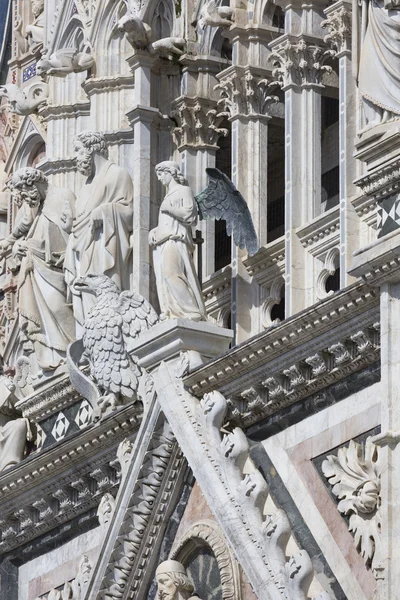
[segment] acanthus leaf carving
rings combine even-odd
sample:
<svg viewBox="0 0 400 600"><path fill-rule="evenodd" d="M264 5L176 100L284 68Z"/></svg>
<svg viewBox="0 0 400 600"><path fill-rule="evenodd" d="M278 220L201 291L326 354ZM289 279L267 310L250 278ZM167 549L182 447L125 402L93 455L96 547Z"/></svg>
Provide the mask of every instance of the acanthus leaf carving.
<svg viewBox="0 0 400 600"><path fill-rule="evenodd" d="M214 89L220 91L220 98L218 102L219 112L218 116L223 117L233 117L237 115L256 116L268 116L268 109L270 105L279 102L279 97L271 92L278 84L265 76L259 76L253 73L250 67L244 68L236 68L223 77Z"/></svg>
<svg viewBox="0 0 400 600"><path fill-rule="evenodd" d="M372 437L366 439L364 450L360 443L351 440L348 447L339 448L337 456L330 454L322 464L322 471L332 487L332 492L339 500L337 510L349 519L349 531L353 534L356 547L361 554L365 563L375 569L379 562L380 530L381 522L380 511L381 499L380 492L381 486L380 481L382 470L382 462L379 455L379 448L373 441Z"/></svg>
<svg viewBox="0 0 400 600"><path fill-rule="evenodd" d="M327 19L322 22L321 26L329 31L324 38L324 42L332 47L338 55L351 50L351 14L343 5L341 7L335 10L328 10Z"/></svg>
<svg viewBox="0 0 400 600"><path fill-rule="evenodd" d="M336 54L334 51L326 48L322 45L313 42L311 43L300 37L292 38L287 36L286 39L273 45L273 50L269 59L272 63L274 67L272 74L278 84L284 89L291 86L313 85L320 86L323 74L332 72L332 66L323 64Z"/></svg>
<svg viewBox="0 0 400 600"><path fill-rule="evenodd" d="M219 115L215 105L206 99L198 97L194 98L186 97L181 97L174 102L171 117L177 121L178 126L174 128L173 132L175 136L178 148L185 146L216 146L220 136L228 136L228 129L219 127L224 118L224 115Z"/></svg>

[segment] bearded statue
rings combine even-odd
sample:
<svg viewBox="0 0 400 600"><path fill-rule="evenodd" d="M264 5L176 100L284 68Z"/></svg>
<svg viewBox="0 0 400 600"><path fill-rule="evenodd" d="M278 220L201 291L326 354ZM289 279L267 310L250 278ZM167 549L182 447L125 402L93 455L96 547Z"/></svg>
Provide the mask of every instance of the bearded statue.
<svg viewBox="0 0 400 600"><path fill-rule="evenodd" d="M72 296L74 315L77 322L77 337L82 335L84 322L89 310L95 303L95 298L87 294L80 294L74 283L77 279L91 275L106 275L112 279L121 291L129 290L131 267L131 235L133 228L133 186L131 177L125 170L108 160L108 150L105 138L100 132L83 132L76 137L75 142L76 162L77 170L88 178L77 196L75 215L65 213L63 218L72 224L64 265L66 281Z"/></svg>
<svg viewBox="0 0 400 600"><path fill-rule="evenodd" d="M158 586L156 600L201 600L196 596L192 596L194 588L187 574L185 567L177 561L173 560L167 560L160 564L156 571L156 579Z"/></svg>

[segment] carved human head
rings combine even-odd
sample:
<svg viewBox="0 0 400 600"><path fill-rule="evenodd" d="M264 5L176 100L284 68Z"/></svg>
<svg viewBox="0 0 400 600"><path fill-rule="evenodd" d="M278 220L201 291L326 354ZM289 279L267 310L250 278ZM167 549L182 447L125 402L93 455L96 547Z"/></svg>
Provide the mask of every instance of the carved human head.
<svg viewBox="0 0 400 600"><path fill-rule="evenodd" d="M37 18L44 10L44 0L32 0L31 7L32 5L32 12L35 18Z"/></svg>
<svg viewBox="0 0 400 600"><path fill-rule="evenodd" d="M192 584L183 565L177 561L173 560L167 560L160 564L156 571L156 580L158 585L157 600L177 600L189 598L194 589Z"/></svg>
<svg viewBox="0 0 400 600"><path fill-rule="evenodd" d="M94 155L99 155L105 158L108 158L108 150L106 140L103 134L96 132L85 131L76 136L74 143L74 147L76 154L76 162L78 171L87 176L88 176L92 173Z"/></svg>
<svg viewBox="0 0 400 600"><path fill-rule="evenodd" d="M11 194L18 206L21 206L24 201L32 208L38 206L45 199L48 186L48 180L44 173L38 169L31 167L23 167L14 173L8 183Z"/></svg>
<svg viewBox="0 0 400 600"><path fill-rule="evenodd" d="M188 185L182 173L179 166L176 162L170 161L164 161L158 164L157 164L155 168L157 177L164 185L169 185L171 179L182 185Z"/></svg>

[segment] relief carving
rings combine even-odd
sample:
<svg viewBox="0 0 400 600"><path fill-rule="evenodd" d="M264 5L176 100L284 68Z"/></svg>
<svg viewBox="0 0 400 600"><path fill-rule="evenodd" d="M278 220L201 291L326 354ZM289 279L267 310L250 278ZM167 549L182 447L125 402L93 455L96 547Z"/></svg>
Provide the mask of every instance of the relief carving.
<svg viewBox="0 0 400 600"><path fill-rule="evenodd" d="M351 440L348 447L339 448L337 456L331 455L322 463L322 471L332 487L332 492L339 500L337 510L349 519L349 531L354 535L354 542L366 565L374 569L378 566L381 522L380 513L381 498L380 493L380 480L383 466L379 454L379 447L373 443L371 436L366 441L364 450L360 444Z"/></svg>

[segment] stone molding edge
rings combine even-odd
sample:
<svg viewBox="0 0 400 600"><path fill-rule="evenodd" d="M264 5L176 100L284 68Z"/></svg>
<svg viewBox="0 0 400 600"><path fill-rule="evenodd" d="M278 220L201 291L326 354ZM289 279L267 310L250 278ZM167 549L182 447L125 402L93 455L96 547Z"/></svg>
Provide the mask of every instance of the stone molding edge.
<svg viewBox="0 0 400 600"><path fill-rule="evenodd" d="M111 600L135 597L136 600L146 600L151 577L153 576L152 564L155 568L159 549L168 518L179 496L180 486L187 468L186 461L169 426L156 403L156 394L152 393L140 430L137 435L129 463L126 464L125 476L116 499L116 508L108 529L93 576L88 588L85 600L91 600L95 597Z"/></svg>
<svg viewBox="0 0 400 600"><path fill-rule="evenodd" d="M204 546L208 546L212 551L217 561L221 579L222 589L222 600L242 600L242 594L240 569L238 564L224 537L220 528L213 520L203 520L193 524L179 539L175 541L171 550L169 558L178 561L185 565L192 552L197 548Z"/></svg>
<svg viewBox="0 0 400 600"><path fill-rule="evenodd" d="M306 309L301 313L274 326L236 347L222 357L215 359L196 369L184 378L185 384L193 394L200 395L213 389L224 387L228 387L233 380L237 381L241 376L263 366L268 359L268 362L281 355L285 349L291 350L296 346L300 347L307 342L328 331L332 332L337 327L348 324L349 319L375 308L379 305L379 295L377 291L363 282L358 281L333 296Z"/></svg>
<svg viewBox="0 0 400 600"><path fill-rule="evenodd" d="M154 376L159 402L192 469L194 475L218 523L240 562L257 597L270 600L305 600L313 578L313 567L309 556L304 549L287 559L286 550L291 535L290 524L283 510L278 509L271 514L263 515L268 495L268 486L260 471L255 467L250 458L248 441L240 427L223 436L222 428L228 404L220 392L207 393L200 402L186 391L181 380L173 375L164 362ZM329 597L324 593L319 598L324 600Z"/></svg>
<svg viewBox="0 0 400 600"><path fill-rule="evenodd" d="M333 244L337 243L338 239L337 238L340 227L340 222L339 207L335 207L335 208L322 214L304 227L297 229L296 233L299 238L301 243L304 248L308 248L311 254L318 255L321 253L321 244L326 251ZM326 239L328 238L335 238L331 241Z"/></svg>
<svg viewBox="0 0 400 600"><path fill-rule="evenodd" d="M288 368L281 368L278 372L268 368L268 376L259 382L253 373L252 384L240 392L241 382L237 385L238 393L229 398L229 414L233 424L248 427L284 408L308 397L357 371L362 370L380 359L379 333L378 333L379 323L373 323L368 327L358 330L337 342L317 351L313 347L313 353L308 356L304 354L299 356L296 362L292 362Z"/></svg>
<svg viewBox="0 0 400 600"><path fill-rule="evenodd" d="M99 450L112 446L116 440L134 433L139 427L142 416L136 405L132 405L115 413L98 424L84 430L78 435L43 451L31 455L20 463L14 468L1 473L0 480L0 506L14 497L19 496L41 479L42 483L46 478L53 478L59 473L63 473L67 462L74 464L80 461L82 455L88 460L92 456L97 454Z"/></svg>

